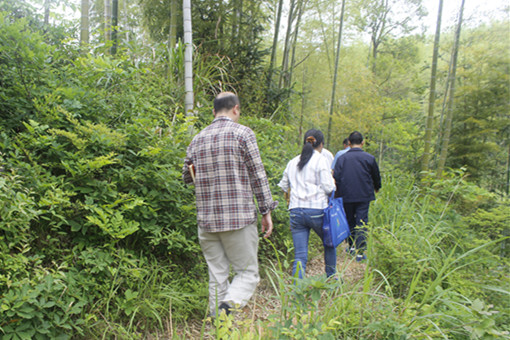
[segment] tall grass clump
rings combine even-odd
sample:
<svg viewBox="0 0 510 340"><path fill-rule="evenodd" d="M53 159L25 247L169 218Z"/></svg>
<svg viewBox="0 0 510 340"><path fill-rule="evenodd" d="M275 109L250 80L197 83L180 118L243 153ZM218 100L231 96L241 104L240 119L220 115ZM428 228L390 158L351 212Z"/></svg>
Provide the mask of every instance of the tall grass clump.
<svg viewBox="0 0 510 340"><path fill-rule="evenodd" d="M508 259L501 256L500 246L505 239L499 235L490 235L468 225L464 222L470 218L472 211L465 207L478 205L478 210L496 203L493 195L465 182L461 172L456 172L445 180L434 183L428 187L418 186L411 177L404 174L385 175L385 186L371 210L370 269L383 273L387 284L386 289L390 297L399 301L399 311L408 315L406 326L411 334L435 337L458 338L468 337L483 338L508 335L508 324L504 320L509 318Z"/></svg>

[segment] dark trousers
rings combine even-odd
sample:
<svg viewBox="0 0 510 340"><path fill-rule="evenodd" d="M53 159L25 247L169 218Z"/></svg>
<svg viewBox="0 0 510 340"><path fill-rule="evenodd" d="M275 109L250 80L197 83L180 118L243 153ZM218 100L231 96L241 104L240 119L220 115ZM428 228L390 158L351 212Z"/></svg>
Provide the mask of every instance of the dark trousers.
<svg viewBox="0 0 510 340"><path fill-rule="evenodd" d="M368 222L368 216L370 201L365 202L344 203L344 208L349 226L351 235L348 239L349 248L353 247L361 253L366 249L366 234L367 230L366 225Z"/></svg>

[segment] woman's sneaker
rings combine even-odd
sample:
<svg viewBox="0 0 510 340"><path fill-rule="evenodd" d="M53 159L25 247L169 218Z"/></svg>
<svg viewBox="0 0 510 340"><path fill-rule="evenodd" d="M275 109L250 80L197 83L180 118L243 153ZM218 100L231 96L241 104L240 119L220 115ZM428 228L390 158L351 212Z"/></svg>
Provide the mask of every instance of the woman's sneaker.
<svg viewBox="0 0 510 340"><path fill-rule="evenodd" d="M345 252L352 256L356 255L356 249L353 247L347 247L345 251L347 251Z"/></svg>
<svg viewBox="0 0 510 340"><path fill-rule="evenodd" d="M360 262L367 259L366 255L362 254L358 254L357 256L356 254L356 261L359 262Z"/></svg>

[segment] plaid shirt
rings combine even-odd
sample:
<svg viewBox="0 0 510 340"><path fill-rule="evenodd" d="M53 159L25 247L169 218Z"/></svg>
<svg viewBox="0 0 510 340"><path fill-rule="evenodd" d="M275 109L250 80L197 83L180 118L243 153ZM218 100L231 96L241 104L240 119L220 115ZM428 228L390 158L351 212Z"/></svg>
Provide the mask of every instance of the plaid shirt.
<svg viewBox="0 0 510 340"><path fill-rule="evenodd" d="M195 136L188 148L182 175L186 183L192 183L189 165L193 164L195 171L195 185L198 226L209 232L220 232L240 229L257 221L257 215L253 195L257 200L260 213L265 214L275 209L279 202L272 200L269 185L259 152L254 132L249 128L239 124L226 117L218 117L207 127Z"/></svg>

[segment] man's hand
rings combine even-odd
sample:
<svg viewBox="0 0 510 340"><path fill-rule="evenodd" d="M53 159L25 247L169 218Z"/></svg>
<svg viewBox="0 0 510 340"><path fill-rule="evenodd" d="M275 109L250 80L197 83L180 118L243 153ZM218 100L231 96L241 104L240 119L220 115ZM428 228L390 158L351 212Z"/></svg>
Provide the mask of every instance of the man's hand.
<svg viewBox="0 0 510 340"><path fill-rule="evenodd" d="M270 212L265 215L263 215L261 222L262 227L261 229L264 234L264 238L268 238L272 233L273 229L273 224L271 216L271 212Z"/></svg>

